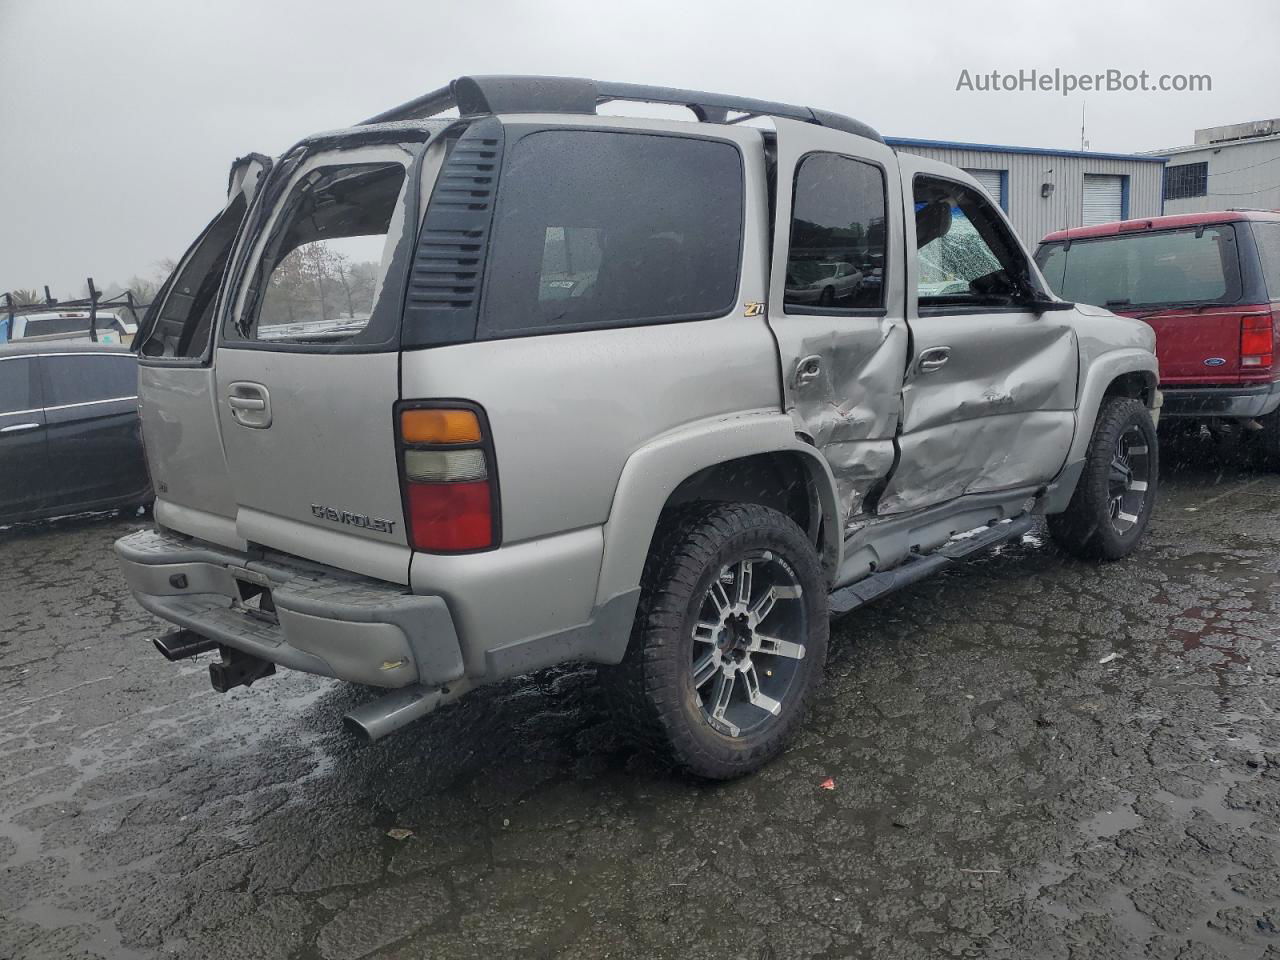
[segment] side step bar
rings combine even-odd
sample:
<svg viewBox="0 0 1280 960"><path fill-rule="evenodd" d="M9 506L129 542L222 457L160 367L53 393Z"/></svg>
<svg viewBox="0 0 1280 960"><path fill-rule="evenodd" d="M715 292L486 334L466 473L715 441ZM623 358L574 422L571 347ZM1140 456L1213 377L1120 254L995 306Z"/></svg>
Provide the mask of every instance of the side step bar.
<svg viewBox="0 0 1280 960"><path fill-rule="evenodd" d="M898 566L886 571L873 574L832 592L828 601L831 617L842 616L874 600L925 578L956 561L1022 536L1035 524L1032 514L1024 514L1007 522L996 523L971 537L950 541L933 553L925 555L914 555Z"/></svg>

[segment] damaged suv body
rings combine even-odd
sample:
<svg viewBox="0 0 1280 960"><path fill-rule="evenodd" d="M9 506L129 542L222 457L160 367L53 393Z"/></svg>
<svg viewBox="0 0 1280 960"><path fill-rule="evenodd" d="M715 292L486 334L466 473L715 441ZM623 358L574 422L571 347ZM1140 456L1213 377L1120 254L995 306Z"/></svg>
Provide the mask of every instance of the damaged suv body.
<svg viewBox="0 0 1280 960"><path fill-rule="evenodd" d="M376 739L479 685L569 660L597 661L638 730L692 772L722 778L752 770L782 748L822 675L829 618L1025 529L1040 512L1065 548L1105 559L1132 551L1154 504L1158 454L1151 414L1159 404L1152 333L1144 324L1055 299L998 209L960 169L894 152L863 123L809 108L689 91L554 78L468 77L352 128L308 138L278 160L244 157L233 167L228 204L182 260L138 334L143 430L156 491L155 528L119 540L116 551L138 602L178 628L156 643L173 660L216 649L215 688L251 683L280 665L388 689L347 716L350 726ZM616 99L687 105L690 121L598 116L596 106ZM818 291L808 277L841 278Z"/></svg>

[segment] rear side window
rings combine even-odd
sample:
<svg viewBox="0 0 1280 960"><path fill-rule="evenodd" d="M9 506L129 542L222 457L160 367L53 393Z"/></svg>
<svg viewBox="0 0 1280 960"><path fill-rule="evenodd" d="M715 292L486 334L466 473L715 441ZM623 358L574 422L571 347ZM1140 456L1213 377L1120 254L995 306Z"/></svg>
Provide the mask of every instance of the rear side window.
<svg viewBox="0 0 1280 960"><path fill-rule="evenodd" d="M789 313L802 313L813 307L839 311L882 307L886 245L885 222L885 177L880 168L868 163L833 154L818 153L804 157L796 171L784 302Z"/></svg>
<svg viewBox="0 0 1280 960"><path fill-rule="evenodd" d="M46 355L42 361L44 403L46 407L136 398L137 393L137 372L136 361L132 355L120 354L86 355L75 354L66 356Z"/></svg>
<svg viewBox="0 0 1280 960"><path fill-rule="evenodd" d="M34 390L36 386L33 375L34 361L28 358L0 359L0 414L30 410L40 406Z"/></svg>
<svg viewBox="0 0 1280 960"><path fill-rule="evenodd" d="M485 338L711 317L729 313L736 300L743 225L743 165L736 147L728 143L672 136L593 131L552 130L530 133L513 145L501 181L478 336Z"/></svg>
<svg viewBox="0 0 1280 960"><path fill-rule="evenodd" d="M1036 258L1052 290L1065 299L1115 309L1158 306L1179 303L1236 303L1241 295L1240 268L1234 229L1229 223L1207 227L1114 236L1042 245Z"/></svg>
<svg viewBox="0 0 1280 960"><path fill-rule="evenodd" d="M1252 225L1253 232L1269 297L1274 301L1280 301L1280 222L1254 221Z"/></svg>

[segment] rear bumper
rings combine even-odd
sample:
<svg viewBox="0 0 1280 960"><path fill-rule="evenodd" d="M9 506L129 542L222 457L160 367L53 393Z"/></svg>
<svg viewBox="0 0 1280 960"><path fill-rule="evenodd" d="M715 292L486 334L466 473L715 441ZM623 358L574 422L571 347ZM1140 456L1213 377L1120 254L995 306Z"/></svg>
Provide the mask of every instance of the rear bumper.
<svg viewBox="0 0 1280 960"><path fill-rule="evenodd" d="M447 603L440 597L408 594L402 587L280 557L239 552L160 531L139 531L116 542L116 551L125 577L137 601L153 614L222 644L288 668L381 687L396 688L417 684L434 687L462 677L464 667L458 638ZM263 612L241 598L264 587L269 592L275 613Z"/></svg>
<svg viewBox="0 0 1280 960"><path fill-rule="evenodd" d="M1251 386L1193 387L1162 387L1164 402L1162 410L1162 417L1199 417L1254 418L1266 415L1280 407L1280 381Z"/></svg>

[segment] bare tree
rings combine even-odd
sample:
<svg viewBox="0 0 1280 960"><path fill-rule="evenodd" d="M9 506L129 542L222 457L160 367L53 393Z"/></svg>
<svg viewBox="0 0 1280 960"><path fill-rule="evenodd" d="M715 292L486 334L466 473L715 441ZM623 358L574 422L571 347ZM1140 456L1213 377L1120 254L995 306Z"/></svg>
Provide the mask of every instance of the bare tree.
<svg viewBox="0 0 1280 960"><path fill-rule="evenodd" d="M33 289L16 289L8 292L10 292L14 306L22 306L37 305L44 302L42 294Z"/></svg>

